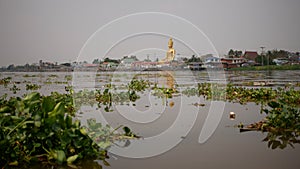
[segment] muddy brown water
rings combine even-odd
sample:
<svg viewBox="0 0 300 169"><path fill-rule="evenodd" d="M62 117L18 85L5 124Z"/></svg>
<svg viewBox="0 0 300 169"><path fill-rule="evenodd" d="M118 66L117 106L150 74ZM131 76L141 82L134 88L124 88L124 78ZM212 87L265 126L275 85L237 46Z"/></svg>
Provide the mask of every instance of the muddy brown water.
<svg viewBox="0 0 300 169"><path fill-rule="evenodd" d="M202 98L190 97L179 95L170 99L165 99L157 98L151 95L151 91L140 94L141 98L133 105L115 105L112 112L106 112L96 107L83 106L82 109L85 113L79 117L83 122L87 119L91 118L95 118L99 121L103 120L113 127L124 125L128 126L136 133L145 139L131 140L128 146L123 147L122 151L117 150L125 143L116 143L118 148L109 154L110 158L108 161L111 166L105 168L117 169L124 168L132 169L161 168L171 168L175 169L184 168L188 169L201 168L247 168L251 169L266 168L298 168L300 165L300 146L296 144L294 149L290 146L284 149L274 149L268 148L268 143L261 141L266 137L267 133L257 132L248 132L240 133L238 128L233 127L241 122L244 124L248 124L259 121L266 116L260 113L260 106L253 103L242 105L238 103L232 103L226 102L215 130L204 143L199 143L199 137L212 105L212 102ZM2 84L0 87L0 94L2 95L6 93L10 96L19 96L29 92L25 90L25 83L31 83L38 84L42 86L38 91L46 95L50 94L53 91L64 92L65 85L75 85L75 90L100 88L107 83L111 83L118 86L129 82L135 77L137 77L156 82L163 86L175 84L182 88L191 87L198 82L213 82L220 81L220 79L211 79L209 75L206 71L194 72L186 72L181 72L100 72L96 73L92 72L61 72L57 73L53 72L36 72L32 73L24 72L2 72L0 78L11 77L16 86L22 90L14 94L8 89L13 86L10 83L6 89ZM300 71L242 71L240 72L228 71L223 73L227 83L231 82L237 85L242 85L246 82L269 82L274 87L282 87L286 85L293 85L300 82ZM185 122L180 123L175 130L171 130L168 135L169 139L164 139L161 135L173 128L179 117L187 117ZM144 149L134 149L135 146L142 145L150 138L155 137L155 144L144 144L150 146ZM85 162L79 167L86 168L90 168L94 167L94 163L90 162ZM230 112L235 112L236 116L235 120L230 120L229 115ZM133 154L138 157L132 157L132 151L126 154L127 148L133 148ZM168 73L172 76L176 76L176 80L168 79ZM163 146L174 145L166 151ZM193 103L201 103L205 106L194 106ZM67 79L65 75L71 75L73 79ZM142 157L147 153L149 157ZM249 86L252 87L262 87L260 86ZM177 144L173 143L178 140ZM152 151L155 155L151 155Z"/></svg>

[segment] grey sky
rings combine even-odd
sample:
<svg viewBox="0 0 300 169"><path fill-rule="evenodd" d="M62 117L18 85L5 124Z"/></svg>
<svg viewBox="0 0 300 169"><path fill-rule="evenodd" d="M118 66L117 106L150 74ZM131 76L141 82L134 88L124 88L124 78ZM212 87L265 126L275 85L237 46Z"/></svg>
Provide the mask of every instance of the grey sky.
<svg viewBox="0 0 300 169"><path fill-rule="evenodd" d="M166 1L159 0L143 1L139 0L131 1L98 1L60 0L0 0L0 53L1 59L0 66L4 66L13 63L17 65L21 64L37 62L41 59L48 61L53 61L62 62L75 60L84 44L90 36L102 26L113 20L126 15L139 12L163 12L172 14L186 19L191 22L203 31L208 37L221 55L226 53L230 48L242 50L259 50L259 46L266 46L266 50L275 49L283 49L293 51L300 51L300 0L294 0L218 0L189 0L176 1L172 0ZM201 52L201 45L197 51ZM118 51L113 54L118 56Z"/></svg>

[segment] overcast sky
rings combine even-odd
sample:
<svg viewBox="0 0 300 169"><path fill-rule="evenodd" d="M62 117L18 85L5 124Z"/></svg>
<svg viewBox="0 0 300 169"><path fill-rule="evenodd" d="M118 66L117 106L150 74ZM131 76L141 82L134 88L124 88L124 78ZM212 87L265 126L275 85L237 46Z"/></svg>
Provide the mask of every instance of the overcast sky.
<svg viewBox="0 0 300 169"><path fill-rule="evenodd" d="M0 0L0 51L1 61L0 66L11 64L17 65L21 64L38 62L39 60L63 62L74 61L89 38L98 30L106 24L126 15L143 12L162 12L183 18L190 22L200 29L209 39L217 51L221 56L226 53L232 48L244 51L247 50L255 50L259 51L259 46L265 46L267 50L276 49L282 49L292 51L300 51L300 0L294 0L195 0L184 0L180 1L172 0L152 0L144 1L140 0L130 1L117 1L111 0L107 1L51 0ZM116 58L125 54L134 53L138 50L142 51L145 47L149 43L149 48L157 48L158 53L163 49L167 49L167 37L160 38L162 41L153 46L149 42L159 38L149 38L148 34L145 38L130 38L133 40L125 42L126 49L121 44L108 54ZM138 21L125 27L124 29L134 28L136 25L143 24ZM207 53L207 51L202 51L202 45L197 46L193 49L200 53ZM184 27L180 30L187 35L192 33ZM189 54L188 52L178 48L177 52ZM111 29L110 36L114 35L117 30ZM175 45L180 43L180 39L175 39ZM105 45L99 44L99 50L109 50L100 48ZM137 48L135 44L142 44L141 48ZM159 24L152 27L159 27ZM181 28L180 23L177 27Z"/></svg>

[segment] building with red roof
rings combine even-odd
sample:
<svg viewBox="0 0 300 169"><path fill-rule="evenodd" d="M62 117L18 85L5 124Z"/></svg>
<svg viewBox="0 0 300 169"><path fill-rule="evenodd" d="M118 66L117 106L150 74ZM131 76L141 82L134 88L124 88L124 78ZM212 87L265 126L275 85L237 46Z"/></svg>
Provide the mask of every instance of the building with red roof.
<svg viewBox="0 0 300 169"><path fill-rule="evenodd" d="M244 56L243 54L242 58L246 58L244 59L255 61L256 57L257 59L258 53L255 51L245 51Z"/></svg>

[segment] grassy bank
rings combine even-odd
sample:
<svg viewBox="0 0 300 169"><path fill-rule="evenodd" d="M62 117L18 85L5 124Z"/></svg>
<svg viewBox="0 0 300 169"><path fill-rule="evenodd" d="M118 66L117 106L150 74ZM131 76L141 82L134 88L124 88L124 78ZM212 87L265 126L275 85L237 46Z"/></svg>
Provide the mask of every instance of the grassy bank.
<svg viewBox="0 0 300 169"><path fill-rule="evenodd" d="M255 71L266 70L300 70L300 66L299 64L297 65L274 65L262 66L258 66L242 67L228 69L231 70L244 71L251 70Z"/></svg>

